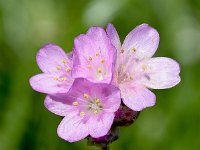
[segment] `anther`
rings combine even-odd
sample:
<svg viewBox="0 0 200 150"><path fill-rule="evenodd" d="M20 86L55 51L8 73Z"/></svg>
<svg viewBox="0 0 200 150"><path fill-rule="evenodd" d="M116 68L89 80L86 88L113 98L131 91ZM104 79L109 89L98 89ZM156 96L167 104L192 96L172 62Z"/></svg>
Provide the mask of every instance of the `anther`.
<svg viewBox="0 0 200 150"><path fill-rule="evenodd" d="M67 63L65 59L62 61L64 65L65 64Z"/></svg>
<svg viewBox="0 0 200 150"><path fill-rule="evenodd" d="M90 69L93 67L91 65L87 65L87 68Z"/></svg>
<svg viewBox="0 0 200 150"><path fill-rule="evenodd" d="M70 68L66 68L66 71L69 72L72 70Z"/></svg>
<svg viewBox="0 0 200 150"><path fill-rule="evenodd" d="M121 53L124 53L124 49L123 50L122 48Z"/></svg>
<svg viewBox="0 0 200 150"><path fill-rule="evenodd" d="M92 61L92 56L88 56L88 61Z"/></svg>
<svg viewBox="0 0 200 150"><path fill-rule="evenodd" d="M98 113L98 110L94 110L93 113L96 114Z"/></svg>
<svg viewBox="0 0 200 150"><path fill-rule="evenodd" d="M56 69L59 70L61 69L61 66L57 65L59 66L56 66Z"/></svg>
<svg viewBox="0 0 200 150"><path fill-rule="evenodd" d="M98 70L99 75L100 74L102 73L102 69L100 67Z"/></svg>
<svg viewBox="0 0 200 150"><path fill-rule="evenodd" d="M85 99L89 98L89 95L85 93L83 94L84 98L87 98Z"/></svg>
<svg viewBox="0 0 200 150"><path fill-rule="evenodd" d="M147 65L143 64L142 67L143 70L147 70Z"/></svg>
<svg viewBox="0 0 200 150"><path fill-rule="evenodd" d="M97 98L95 102L98 103L100 103L100 100Z"/></svg>
<svg viewBox="0 0 200 150"><path fill-rule="evenodd" d="M132 51L135 52L136 52L136 48L133 48Z"/></svg>
<svg viewBox="0 0 200 150"><path fill-rule="evenodd" d="M129 80L133 80L133 76L128 77L131 79Z"/></svg>
<svg viewBox="0 0 200 150"><path fill-rule="evenodd" d="M60 81L66 81L66 79L67 78L64 77L60 78Z"/></svg>
<svg viewBox="0 0 200 150"><path fill-rule="evenodd" d="M95 55L96 55L97 57L101 55L97 52Z"/></svg>
<svg viewBox="0 0 200 150"><path fill-rule="evenodd" d="M80 112L80 116L82 117L85 116L85 112Z"/></svg>
<svg viewBox="0 0 200 150"><path fill-rule="evenodd" d="M104 63L105 61L103 57L101 60L101 63Z"/></svg>
<svg viewBox="0 0 200 150"><path fill-rule="evenodd" d="M56 80L60 79L56 76L52 79Z"/></svg>
<svg viewBox="0 0 200 150"><path fill-rule="evenodd" d="M73 102L73 106L78 106L78 102L74 101L76 102Z"/></svg>

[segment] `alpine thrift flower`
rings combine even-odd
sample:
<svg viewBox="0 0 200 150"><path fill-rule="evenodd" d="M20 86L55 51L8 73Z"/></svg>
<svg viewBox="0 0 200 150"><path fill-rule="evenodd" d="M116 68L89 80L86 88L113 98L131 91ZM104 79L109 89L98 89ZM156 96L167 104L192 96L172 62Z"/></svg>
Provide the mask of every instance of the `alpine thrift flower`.
<svg viewBox="0 0 200 150"><path fill-rule="evenodd" d="M130 108L136 111L140 111L145 108L155 105L156 98L154 94L147 88L156 89L162 89L169 88L174 86L180 82L180 75L179 77L180 69L178 63L172 59L164 57L151 58L154 54L157 49L159 42L159 35L157 31L153 28L146 24L140 25L131 31L126 37L122 45L121 46L120 40L118 34L116 30L112 24L108 24L107 29L107 33L112 42L112 44L116 47L117 51L117 57L114 74L113 80L113 84L119 87L121 91L121 96L124 103L126 105Z"/></svg>
<svg viewBox="0 0 200 150"><path fill-rule="evenodd" d="M92 27L88 30L87 34L83 34L77 37L74 42L73 59L73 67L72 74L73 78L85 78L90 81L94 83L110 83L112 78L112 74L115 62L116 56L116 50L114 46L113 46L104 29L103 29L99 27Z"/></svg>
<svg viewBox="0 0 200 150"><path fill-rule="evenodd" d="M64 117L57 130L59 136L65 140L70 142L74 142L83 139L89 135L96 138L106 135L110 129L114 119L114 114L120 106L121 99L120 98L120 92L118 88L112 85L96 83L96 84L89 82L88 80L79 78L75 80L69 92L65 95L60 96L53 97L55 96L47 96L45 100L45 105L48 110L56 114Z"/></svg>
<svg viewBox="0 0 200 150"><path fill-rule="evenodd" d="M52 95L60 93L67 93L72 84L74 80L74 79L71 78L72 60L71 56L66 54L59 46L52 44L48 44L41 48L37 54L36 59L39 66L43 73L34 76L30 79L30 83L33 89L39 92L40 92Z"/></svg>

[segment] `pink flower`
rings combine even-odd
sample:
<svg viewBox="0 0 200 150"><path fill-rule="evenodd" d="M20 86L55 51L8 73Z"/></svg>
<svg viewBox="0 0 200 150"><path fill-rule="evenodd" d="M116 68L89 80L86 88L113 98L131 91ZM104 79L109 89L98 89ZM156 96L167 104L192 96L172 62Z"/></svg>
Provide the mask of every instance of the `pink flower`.
<svg viewBox="0 0 200 150"><path fill-rule="evenodd" d="M120 105L121 100L120 97L120 92L118 88L112 85L96 83L96 84L90 82L84 79L76 79L73 84L67 95L57 97L47 96L45 100L45 105L48 110L56 114L64 117L57 130L58 135L65 140L70 142L74 142L83 139L89 135L95 138L103 136L107 134L110 129L113 122L114 116L114 112L116 112Z"/></svg>
<svg viewBox="0 0 200 150"><path fill-rule="evenodd" d="M73 78L85 78L90 81L94 83L110 83L112 78L112 74L114 67L116 56L116 50L114 46L113 46L104 29L103 29L99 27L92 27L88 30L87 34L83 34L77 37L74 42L73 59L73 67L72 74Z"/></svg>
<svg viewBox="0 0 200 150"><path fill-rule="evenodd" d="M157 31L151 27L146 24L140 25L131 31L126 37L122 45L121 46L120 40L118 34L116 30L112 24L108 24L107 29L107 33L112 42L112 44L116 47L117 51L117 58L115 67L113 83L120 88L121 92L121 96L125 105L132 109L136 111L140 111L145 108L155 105L156 98L154 94L147 88L154 89L162 89L169 88L174 86L180 82L180 75L179 77L180 69L178 63L172 59L164 57L159 57L151 58L154 54L157 49L159 42L159 35Z"/></svg>
<svg viewBox="0 0 200 150"><path fill-rule="evenodd" d="M39 92L40 92L52 95L62 93L67 93L72 84L74 80L71 76L72 63L72 59L71 56L66 54L59 46L52 44L47 44L39 50L36 57L38 65L43 72L43 73L34 76L30 79L30 83L33 89Z"/></svg>

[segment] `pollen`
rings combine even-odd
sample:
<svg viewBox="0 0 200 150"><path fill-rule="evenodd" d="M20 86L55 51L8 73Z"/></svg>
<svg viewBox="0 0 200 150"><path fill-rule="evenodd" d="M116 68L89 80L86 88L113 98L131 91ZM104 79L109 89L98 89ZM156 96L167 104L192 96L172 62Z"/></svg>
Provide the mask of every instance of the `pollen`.
<svg viewBox="0 0 200 150"><path fill-rule="evenodd" d="M97 56L97 57L101 55L97 52L96 53L95 55Z"/></svg>
<svg viewBox="0 0 200 150"><path fill-rule="evenodd" d="M124 53L124 49L123 50L122 48L121 53Z"/></svg>
<svg viewBox="0 0 200 150"><path fill-rule="evenodd" d="M83 97L87 99L88 97L89 99L89 95L85 93L84 92Z"/></svg>
<svg viewBox="0 0 200 150"><path fill-rule="evenodd" d="M66 68L66 72L70 72L72 70L70 68Z"/></svg>
<svg viewBox="0 0 200 150"><path fill-rule="evenodd" d="M134 48L131 50L135 53L136 52L136 48Z"/></svg>
<svg viewBox="0 0 200 150"><path fill-rule="evenodd" d="M73 106L78 106L78 102L76 100L74 103L73 101Z"/></svg>
<svg viewBox="0 0 200 150"><path fill-rule="evenodd" d="M94 110L93 113L96 114L98 113L98 110Z"/></svg>
<svg viewBox="0 0 200 150"><path fill-rule="evenodd" d="M97 98L95 102L96 102L96 104L100 103L100 100Z"/></svg>
<svg viewBox="0 0 200 150"><path fill-rule="evenodd" d="M61 69L61 66L57 65L59 66L56 66L56 69L59 70Z"/></svg>
<svg viewBox="0 0 200 150"><path fill-rule="evenodd" d="M52 79L56 80L60 79L56 76Z"/></svg>
<svg viewBox="0 0 200 150"><path fill-rule="evenodd" d="M80 112L80 116L82 117L85 116L85 112Z"/></svg>
<svg viewBox="0 0 200 150"><path fill-rule="evenodd" d="M104 63L105 61L103 57L101 60L101 63Z"/></svg>
<svg viewBox="0 0 200 150"><path fill-rule="evenodd" d="M147 65L143 64L142 67L142 68L144 71L147 70Z"/></svg>
<svg viewBox="0 0 200 150"><path fill-rule="evenodd" d="M99 75L100 74L102 73L102 69L100 67L98 70Z"/></svg>
<svg viewBox="0 0 200 150"><path fill-rule="evenodd" d="M65 63L66 65L67 61L65 59L62 61L64 65Z"/></svg>
<svg viewBox="0 0 200 150"><path fill-rule="evenodd" d="M60 78L60 81L66 81L66 79L67 78L64 77Z"/></svg>
<svg viewBox="0 0 200 150"><path fill-rule="evenodd" d="M88 56L88 61L92 61L93 57L92 59L92 56Z"/></svg>
<svg viewBox="0 0 200 150"><path fill-rule="evenodd" d="M87 65L87 68L90 69L93 67L91 65Z"/></svg>
<svg viewBox="0 0 200 150"><path fill-rule="evenodd" d="M133 76L130 76L129 79L132 80L133 80Z"/></svg>

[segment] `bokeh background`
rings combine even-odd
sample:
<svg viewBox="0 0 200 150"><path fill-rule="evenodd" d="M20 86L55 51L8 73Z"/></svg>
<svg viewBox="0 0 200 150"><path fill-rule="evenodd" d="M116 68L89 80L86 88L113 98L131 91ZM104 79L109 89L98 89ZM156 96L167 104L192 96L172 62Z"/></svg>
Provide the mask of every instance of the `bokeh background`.
<svg viewBox="0 0 200 150"><path fill-rule="evenodd" d="M85 33L90 26L101 26L105 27L108 22L112 22L116 27L122 40L135 26L145 22L156 28L159 31L161 40L156 56L162 56L171 57L177 60L181 65L181 76L182 80L179 85L171 89L154 91L157 96L157 103L155 107L149 108L143 111L135 124L125 128L120 128L120 138L110 146L111 150L119 150L123 149L136 150L196 150L200 149L200 0L67 0L63 1L59 0L0 0L0 150L64 150L71 149L82 150L86 149L91 150L99 149L95 147L88 147L85 140L71 144L60 139L57 135L56 130L61 118L47 111L43 105L45 95L32 90L29 84L29 78L35 74L40 72L35 60L35 56L38 50L42 45L52 42L59 45L68 52L73 48L73 38L82 33Z"/></svg>

